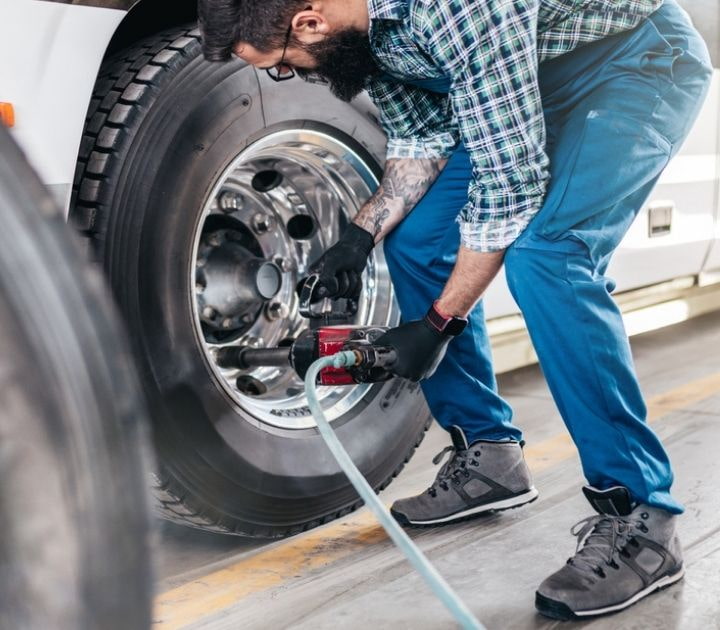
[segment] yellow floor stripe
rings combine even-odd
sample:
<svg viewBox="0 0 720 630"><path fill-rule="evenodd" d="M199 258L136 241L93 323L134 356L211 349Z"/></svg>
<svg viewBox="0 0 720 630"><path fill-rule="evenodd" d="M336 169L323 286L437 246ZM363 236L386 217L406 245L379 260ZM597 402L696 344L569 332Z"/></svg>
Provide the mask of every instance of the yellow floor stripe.
<svg viewBox="0 0 720 630"><path fill-rule="evenodd" d="M156 600L154 628L164 630L178 630L233 605L250 595L279 585L294 576L332 564L386 538L385 533L369 512L363 512L353 517L290 539L265 551L261 551L232 565L161 594ZM679 387L648 400L649 421L655 421L671 413L688 407L720 392L720 372ZM535 474L577 454L574 445L565 433L525 448L526 460Z"/></svg>

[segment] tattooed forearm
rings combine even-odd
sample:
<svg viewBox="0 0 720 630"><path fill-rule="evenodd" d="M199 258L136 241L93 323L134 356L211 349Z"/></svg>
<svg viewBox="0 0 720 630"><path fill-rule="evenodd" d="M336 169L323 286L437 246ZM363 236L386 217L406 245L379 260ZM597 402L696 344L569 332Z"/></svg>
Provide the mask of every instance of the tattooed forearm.
<svg viewBox="0 0 720 630"><path fill-rule="evenodd" d="M377 243L383 239L419 202L440 174L447 163L447 159L388 159L381 184L376 192L363 207L354 220L356 224L375 235Z"/></svg>

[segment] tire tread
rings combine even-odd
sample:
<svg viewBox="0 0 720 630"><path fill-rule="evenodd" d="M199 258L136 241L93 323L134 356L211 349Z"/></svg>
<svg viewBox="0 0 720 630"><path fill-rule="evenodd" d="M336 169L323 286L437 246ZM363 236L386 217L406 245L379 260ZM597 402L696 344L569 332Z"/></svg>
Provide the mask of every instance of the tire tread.
<svg viewBox="0 0 720 630"><path fill-rule="evenodd" d="M277 528L264 534L260 528L251 529L238 527L236 523L224 519L221 515L209 512L206 507L201 508L198 506L193 516L189 515L192 503L192 497L186 496L181 488L174 486L172 479L159 473L153 476L152 492L156 502L156 510L164 519L175 523L210 532L258 538L281 538L305 532L348 515L362 507L363 501L359 501L326 515L319 521L312 521L299 525L293 525L281 530ZM433 420L429 417L423 429L406 455L390 476L374 489L379 492L388 487L404 468L422 442ZM176 506L183 506L179 510Z"/></svg>
<svg viewBox="0 0 720 630"><path fill-rule="evenodd" d="M113 192L109 176L115 162L120 159L133 125L144 108L150 106L157 90L170 79L168 69L171 64L192 53L192 49L199 46L200 35L195 28L184 27L172 29L142 41L106 61L97 80L89 107L79 153L78 167L73 187L70 217L75 226L88 237L95 237L100 230L109 199ZM86 186L88 178L95 183Z"/></svg>

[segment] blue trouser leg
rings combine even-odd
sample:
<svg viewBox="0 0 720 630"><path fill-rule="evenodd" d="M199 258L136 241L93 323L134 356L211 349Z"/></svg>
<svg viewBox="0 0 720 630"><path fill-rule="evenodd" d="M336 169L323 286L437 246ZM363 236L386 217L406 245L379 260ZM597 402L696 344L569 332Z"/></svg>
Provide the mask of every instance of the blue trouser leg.
<svg viewBox="0 0 720 630"><path fill-rule="evenodd" d="M669 494L673 476L668 456L646 420L646 409L636 376L621 314L610 294L615 286L604 274L612 254L695 119L707 88L710 67L702 44L673 3L668 3L650 22L632 35L620 50L610 51L605 46L590 47L575 57L581 65L600 52L612 52L589 78L586 72L573 81L569 56L543 66L542 77L553 182L541 211L507 254L505 263L509 286L523 313L550 389L579 451L587 480L599 489L624 484L636 500L677 513L683 509Z"/></svg>
<svg viewBox="0 0 720 630"><path fill-rule="evenodd" d="M665 450L646 422L646 414L621 316L610 294L613 282L604 275L611 256L669 160L687 134L697 114L709 81L710 67L705 46L672 0L639 29L579 49L541 66L540 80L548 128L548 145L553 177L543 209L506 255L507 281L524 315L553 396L577 446L588 482L603 489L615 484L627 486L635 499L678 513L683 509L669 494L673 474ZM462 146L424 200L386 241L389 264L405 320L418 318L440 293L453 267L459 237L453 218L464 203L471 167ZM443 426L460 425L472 439L518 438L507 404L497 394L481 307L472 313L470 329L452 344L436 375L423 385L432 413Z"/></svg>
<svg viewBox="0 0 720 630"><path fill-rule="evenodd" d="M471 166L467 152L460 146L433 187L413 211L385 240L385 253L403 317L407 321L421 318L434 300L438 298L453 269L460 240L458 226L455 221L458 211L466 201ZM521 432L511 424L512 412L507 403L498 395L482 307L480 303L470 315L467 330L450 345L447 356L434 376L422 383L423 391L434 418L446 429L453 425L461 426L470 441L481 438L494 440L521 439Z"/></svg>

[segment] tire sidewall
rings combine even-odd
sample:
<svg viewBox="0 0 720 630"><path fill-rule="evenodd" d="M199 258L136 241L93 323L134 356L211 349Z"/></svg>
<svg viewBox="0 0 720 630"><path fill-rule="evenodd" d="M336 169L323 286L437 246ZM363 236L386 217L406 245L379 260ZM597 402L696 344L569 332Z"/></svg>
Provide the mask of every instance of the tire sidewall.
<svg viewBox="0 0 720 630"><path fill-rule="evenodd" d="M294 505L300 522L304 512L333 511L358 499L314 429L293 431L272 428L240 412L211 373L195 334L193 264L192 255L202 207L219 177L245 147L280 128L321 125L327 133L363 135L365 146L376 149L384 144L381 132L363 112L336 100L322 87L301 85L300 89L280 86L261 92L255 71L236 62L221 72L196 57L167 85L135 137L127 164L122 173L118 203L133 208L132 221L111 221L106 239L116 254L112 269L125 275L136 259L136 296L127 296L127 276L114 279L124 287L126 303L132 307L129 324L142 348L148 385L157 410L156 433L161 462L192 492L224 512L246 518L248 505L252 505L262 521L277 498ZM398 468L398 453L409 453L426 427L428 414L418 386L402 381L374 386L354 408L334 424L340 438L370 483L377 487L387 481ZM268 127L265 112L283 102L302 103L323 102L323 108L308 107L312 120L278 120ZM137 247L136 258L123 249L123 243ZM116 207L111 216L122 217L122 207Z"/></svg>

